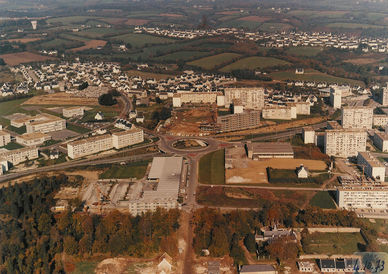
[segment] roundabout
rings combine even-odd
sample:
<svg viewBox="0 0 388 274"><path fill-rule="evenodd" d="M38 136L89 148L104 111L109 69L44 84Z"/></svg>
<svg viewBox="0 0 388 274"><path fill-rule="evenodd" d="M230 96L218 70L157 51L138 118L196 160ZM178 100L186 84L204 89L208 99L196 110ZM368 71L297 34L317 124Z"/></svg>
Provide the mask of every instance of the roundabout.
<svg viewBox="0 0 388 274"><path fill-rule="evenodd" d="M198 139L179 139L172 143L172 147L176 149L183 150L189 150L194 151L206 149L209 145L206 141Z"/></svg>

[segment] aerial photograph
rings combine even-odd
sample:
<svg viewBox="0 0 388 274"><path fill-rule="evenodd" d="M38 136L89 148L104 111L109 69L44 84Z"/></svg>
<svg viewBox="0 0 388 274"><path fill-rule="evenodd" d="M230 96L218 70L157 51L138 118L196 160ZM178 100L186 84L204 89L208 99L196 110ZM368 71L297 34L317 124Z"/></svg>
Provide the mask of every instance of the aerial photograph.
<svg viewBox="0 0 388 274"><path fill-rule="evenodd" d="M0 274L213 274L388 273L388 0L0 0Z"/></svg>

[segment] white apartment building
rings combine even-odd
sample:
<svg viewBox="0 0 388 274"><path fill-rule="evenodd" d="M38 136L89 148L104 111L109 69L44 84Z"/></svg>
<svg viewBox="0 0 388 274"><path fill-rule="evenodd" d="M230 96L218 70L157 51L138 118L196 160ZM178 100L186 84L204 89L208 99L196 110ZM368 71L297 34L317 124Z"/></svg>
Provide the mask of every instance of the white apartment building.
<svg viewBox="0 0 388 274"><path fill-rule="evenodd" d="M217 103L217 97L222 95L221 93L213 92L182 92L184 93L180 93L174 94L173 99L173 107L180 107L184 104L210 104ZM221 99L218 100L221 101Z"/></svg>
<svg viewBox="0 0 388 274"><path fill-rule="evenodd" d="M368 107L342 107L341 121L343 128L360 128L371 129L373 124L373 109Z"/></svg>
<svg viewBox="0 0 388 274"><path fill-rule="evenodd" d="M296 108L296 114L299 115L310 115L310 103L308 102L294 102L296 103L292 103L288 104L288 105L297 107Z"/></svg>
<svg viewBox="0 0 388 274"><path fill-rule="evenodd" d="M388 209L388 187L385 186L370 185L366 186L344 186L337 188L337 204L339 208L351 210L354 209Z"/></svg>
<svg viewBox="0 0 388 274"><path fill-rule="evenodd" d="M20 163L28 160L32 160L38 158L39 154L38 153L38 149L35 147L26 147L28 148L24 148L13 150L8 150L4 149L0 150L0 159L1 159L5 160L14 165L16 165Z"/></svg>
<svg viewBox="0 0 388 274"><path fill-rule="evenodd" d="M46 141L50 140L51 138L51 136L47 134L39 132L34 132L36 133L27 133L17 136L16 137L16 142L22 145L27 146L36 146L42 144Z"/></svg>
<svg viewBox="0 0 388 274"><path fill-rule="evenodd" d="M11 142L11 137L9 133L5 131L1 130L0 131L0 147L4 146Z"/></svg>
<svg viewBox="0 0 388 274"><path fill-rule="evenodd" d="M352 130L338 129L325 130L324 141L324 149L326 154L330 156L342 157L346 157L357 156L358 152L362 152L366 151L367 134L364 130L360 130L354 129Z"/></svg>
<svg viewBox="0 0 388 274"><path fill-rule="evenodd" d="M315 133L314 129L310 126L308 127L306 127L302 128L302 134L304 142L304 144L314 144L315 142Z"/></svg>
<svg viewBox="0 0 388 274"><path fill-rule="evenodd" d="M388 115L384 114L377 114L373 115L373 126L380 126L385 127L388 123Z"/></svg>
<svg viewBox="0 0 388 274"><path fill-rule="evenodd" d="M45 133L63 130L66 129L66 120L56 116L47 114L43 114L39 117L46 117L43 119L35 120L31 120L30 122L26 124L26 129L27 133L31 133L38 132Z"/></svg>
<svg viewBox="0 0 388 274"><path fill-rule="evenodd" d="M277 106L273 107L265 107L262 111L262 115L263 119L288 120L294 119L297 118L297 113L296 106L292 106L282 107Z"/></svg>
<svg viewBox="0 0 388 274"><path fill-rule="evenodd" d="M330 89L330 102L331 106L335 109L337 109L341 108L342 100L342 95L341 90L335 89Z"/></svg>
<svg viewBox="0 0 388 274"><path fill-rule="evenodd" d="M373 137L373 142L375 146L383 152L388 152L388 134L386 133L379 132L375 132L374 136Z"/></svg>
<svg viewBox="0 0 388 274"><path fill-rule="evenodd" d="M63 116L67 118L69 118L79 116L83 116L84 114L84 107L77 106L75 107L63 108Z"/></svg>
<svg viewBox="0 0 388 274"><path fill-rule="evenodd" d="M142 129L141 129L134 128L129 130L112 133L112 138L113 146L114 148L119 149L136 144L141 143L144 141L144 134Z"/></svg>
<svg viewBox="0 0 388 274"><path fill-rule="evenodd" d="M388 83L387 86L383 88L382 94L381 97L381 104L384 106L388 106Z"/></svg>
<svg viewBox="0 0 388 274"><path fill-rule="evenodd" d="M68 156L73 159L82 157L103 151L108 150L113 148L112 136L108 134L103 135L97 136L71 142L67 144Z"/></svg>
<svg viewBox="0 0 388 274"><path fill-rule="evenodd" d="M369 152L359 152L357 158L357 164L364 170L364 174L369 177L374 179L375 180L380 182L384 182L385 180L385 166Z"/></svg>
<svg viewBox="0 0 388 274"><path fill-rule="evenodd" d="M260 110L264 108L264 88L258 87L254 87L256 88L225 88L225 106L228 108L235 101L233 100L239 99L245 109L249 109Z"/></svg>

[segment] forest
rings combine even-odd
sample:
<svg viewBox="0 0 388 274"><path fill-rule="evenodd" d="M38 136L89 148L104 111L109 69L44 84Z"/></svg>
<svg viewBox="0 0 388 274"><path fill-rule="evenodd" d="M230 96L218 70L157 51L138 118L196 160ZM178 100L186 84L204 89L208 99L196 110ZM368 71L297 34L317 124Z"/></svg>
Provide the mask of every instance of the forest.
<svg viewBox="0 0 388 274"><path fill-rule="evenodd" d="M135 217L115 211L104 216L90 215L77 208L55 215L50 209L55 203L54 195L60 187L78 184L79 181L70 179L66 176L61 176L38 178L31 182L18 184L0 189L0 273L65 273L60 256L63 251L69 255L84 257L96 254L105 254L109 256L126 255L140 257L152 256L162 250L173 253L176 249L176 240L173 233L179 228L179 210L173 210L169 211L161 210Z"/></svg>

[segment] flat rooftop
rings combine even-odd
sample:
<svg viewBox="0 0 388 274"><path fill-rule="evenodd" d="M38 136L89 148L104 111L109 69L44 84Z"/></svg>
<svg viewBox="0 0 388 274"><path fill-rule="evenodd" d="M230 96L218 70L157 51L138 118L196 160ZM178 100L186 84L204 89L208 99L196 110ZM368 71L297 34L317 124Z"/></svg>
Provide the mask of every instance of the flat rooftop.
<svg viewBox="0 0 388 274"><path fill-rule="evenodd" d="M111 138L111 135L109 134L103 134L105 135L94 136L96 137L91 137L79 140L78 140L68 143L68 145L81 145L87 143L93 142L105 139Z"/></svg>
<svg viewBox="0 0 388 274"><path fill-rule="evenodd" d="M252 150L253 154L285 154L283 153L289 154L293 154L294 152L292 147L290 143L278 142L262 142L258 143L252 143L248 144L248 150Z"/></svg>
<svg viewBox="0 0 388 274"><path fill-rule="evenodd" d="M379 132L375 132L375 135L379 137L380 139L386 141L384 140L388 140L388 135L387 133Z"/></svg>
<svg viewBox="0 0 388 274"><path fill-rule="evenodd" d="M131 128L131 129L123 131L113 132L112 135L119 136L121 136L129 134L136 133L142 131L142 129L136 128Z"/></svg>
<svg viewBox="0 0 388 274"><path fill-rule="evenodd" d="M33 140L43 138L51 138L51 136L47 134L39 132L34 132L36 133L26 133L18 136L18 138L21 138L25 140Z"/></svg>
<svg viewBox="0 0 388 274"><path fill-rule="evenodd" d="M359 152L360 155L373 167L385 167L382 163L369 152Z"/></svg>
<svg viewBox="0 0 388 274"><path fill-rule="evenodd" d="M342 129L342 126L336 121L328 121L327 124L327 128L330 129Z"/></svg>

